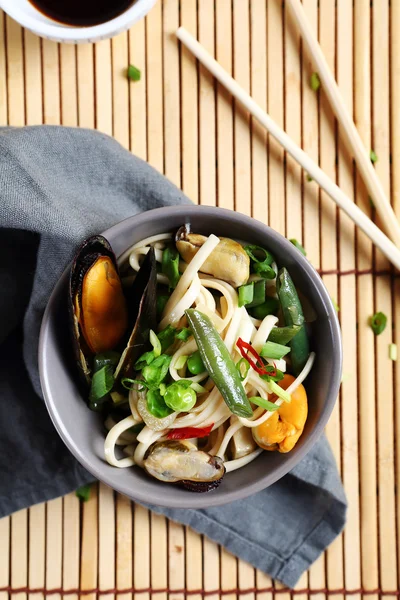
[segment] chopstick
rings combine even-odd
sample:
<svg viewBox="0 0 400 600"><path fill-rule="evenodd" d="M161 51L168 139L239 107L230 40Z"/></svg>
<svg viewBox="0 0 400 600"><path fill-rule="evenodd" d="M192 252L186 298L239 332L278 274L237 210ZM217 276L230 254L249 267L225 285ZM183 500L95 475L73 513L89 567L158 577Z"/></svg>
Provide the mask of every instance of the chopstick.
<svg viewBox="0 0 400 600"><path fill-rule="evenodd" d="M395 244L400 248L400 224L384 191L382 185L372 164L369 155L363 143L356 127L347 109L342 96L316 37L311 28L300 0L286 0L300 31L303 39L314 62L325 93L329 100L334 113L342 129L343 135L354 156L361 175L377 211L388 234Z"/></svg>
<svg viewBox="0 0 400 600"><path fill-rule="evenodd" d="M192 53L213 75L267 130L302 167L331 197L340 208L348 215L398 269L400 270L400 251L395 245L325 173L274 121L228 73L221 66L184 27L180 27L175 34Z"/></svg>

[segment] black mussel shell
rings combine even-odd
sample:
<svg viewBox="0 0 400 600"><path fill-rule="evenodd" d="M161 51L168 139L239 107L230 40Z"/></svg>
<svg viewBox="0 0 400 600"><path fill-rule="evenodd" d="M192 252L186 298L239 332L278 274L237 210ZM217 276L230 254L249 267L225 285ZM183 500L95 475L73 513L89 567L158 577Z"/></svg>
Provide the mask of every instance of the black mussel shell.
<svg viewBox="0 0 400 600"><path fill-rule="evenodd" d="M108 256L112 261L118 273L118 268L116 258L111 246L106 238L100 235L95 235L85 240L78 249L73 260L70 272L68 301L70 324L70 328L72 332L74 351L79 372L87 384L90 384L91 378L91 360L92 354L85 341L75 317L75 312L74 301L77 293L80 296L82 288L83 280L87 272L100 256Z"/></svg>
<svg viewBox="0 0 400 600"><path fill-rule="evenodd" d="M155 330L157 325L156 304L157 272L154 247L151 247L143 262L132 286L126 293L130 318L130 323L133 324L133 329L130 335L120 361L114 374L117 388L120 386L121 379L126 377L133 378L134 372L134 365L139 356L149 348L149 334L150 330Z"/></svg>

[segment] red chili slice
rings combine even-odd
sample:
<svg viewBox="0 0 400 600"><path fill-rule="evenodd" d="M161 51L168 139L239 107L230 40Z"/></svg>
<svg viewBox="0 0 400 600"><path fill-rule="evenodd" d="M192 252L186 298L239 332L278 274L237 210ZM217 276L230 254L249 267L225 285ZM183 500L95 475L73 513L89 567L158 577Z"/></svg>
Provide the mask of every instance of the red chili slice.
<svg viewBox="0 0 400 600"><path fill-rule="evenodd" d="M236 344L241 354L241 356L247 360L252 368L260 375L264 375L267 374L264 364L260 356L252 346L241 338L238 338ZM256 360L255 362L250 358L248 353L252 354ZM260 368L257 364L257 361L262 366Z"/></svg>
<svg viewBox="0 0 400 600"><path fill-rule="evenodd" d="M189 427L172 429L167 435L167 439L172 440L199 438L205 437L209 435L214 425L213 423L207 427L201 428Z"/></svg>

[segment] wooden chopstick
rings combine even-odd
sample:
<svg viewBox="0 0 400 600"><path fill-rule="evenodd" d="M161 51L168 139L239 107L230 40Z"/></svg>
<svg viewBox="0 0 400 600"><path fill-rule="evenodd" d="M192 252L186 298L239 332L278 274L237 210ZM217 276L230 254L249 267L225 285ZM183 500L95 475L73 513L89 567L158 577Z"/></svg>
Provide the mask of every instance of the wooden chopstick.
<svg viewBox="0 0 400 600"><path fill-rule="evenodd" d="M342 127L341 131L355 158L358 168L376 209L389 236L398 247L400 247L400 224L386 195L370 159L369 153L366 149L355 125L347 109L342 96L317 39L311 28L300 0L286 0L296 22L305 44L315 64L319 78L323 85L323 89L330 102L333 111L339 123Z"/></svg>
<svg viewBox="0 0 400 600"><path fill-rule="evenodd" d="M204 48L185 28L180 27L175 34L192 53L213 75L267 130L302 167L331 197L335 202L374 243L400 271L400 251L396 246L368 217L327 175L274 121Z"/></svg>

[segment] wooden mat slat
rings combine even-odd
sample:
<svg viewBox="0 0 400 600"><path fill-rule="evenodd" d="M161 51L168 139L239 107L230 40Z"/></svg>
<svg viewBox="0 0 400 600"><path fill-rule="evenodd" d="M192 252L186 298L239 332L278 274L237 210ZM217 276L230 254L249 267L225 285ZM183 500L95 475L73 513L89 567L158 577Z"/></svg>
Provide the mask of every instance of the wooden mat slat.
<svg viewBox="0 0 400 600"><path fill-rule="evenodd" d="M344 384L326 432L343 477L350 505L346 531L300 580L295 598L323 600L334 591L336 599L343 600L346 591L358 600L361 590L385 590L395 599L399 591L400 554L398 546L399 501L395 490L400 478L400 411L395 404L400 395L400 363L389 360L388 345L394 340L400 348L400 280L387 276L357 275L353 271L387 270L388 263L353 225L283 151L231 98L176 41L173 32L180 23L198 38L279 123L368 214L374 214L364 186L353 166L324 94L310 90L309 79L314 69L283 2L271 0L159 0L149 16L115 39L76 47L40 40L0 12L0 125L55 124L99 128L164 173L195 202L233 208L264 221L285 235L303 241L312 264L327 272L323 279L331 295L339 303L344 345ZM229 592L226 600L236 600L241 589L245 600L289 599L289 593L265 575L188 529L130 503L101 484L93 486L90 502L81 505L74 493L0 521L0 587L87 589L152 589L134 596L139 600L183 600L184 594L166 590L207 590L212 600L219 598L221 589ZM387 0L323 0L303 0L306 11L368 150L373 147L379 158L375 168L400 217L400 40L400 3ZM376 339L366 323L376 309L388 314L388 328ZM129 82L125 74L129 63L141 69L141 82ZM43 600L43 592L10 594L16 600ZM117 597L132 600L132 592ZM255 596L254 589L270 590ZM86 597L93 600L100 596L94 592ZM8 598L7 592L0 592L0 600ZM114 593L108 593L105 600L114 600ZM351 271L342 278L337 271ZM77 600L77 593L64 597ZM378 600L378 592L367 597Z"/></svg>

